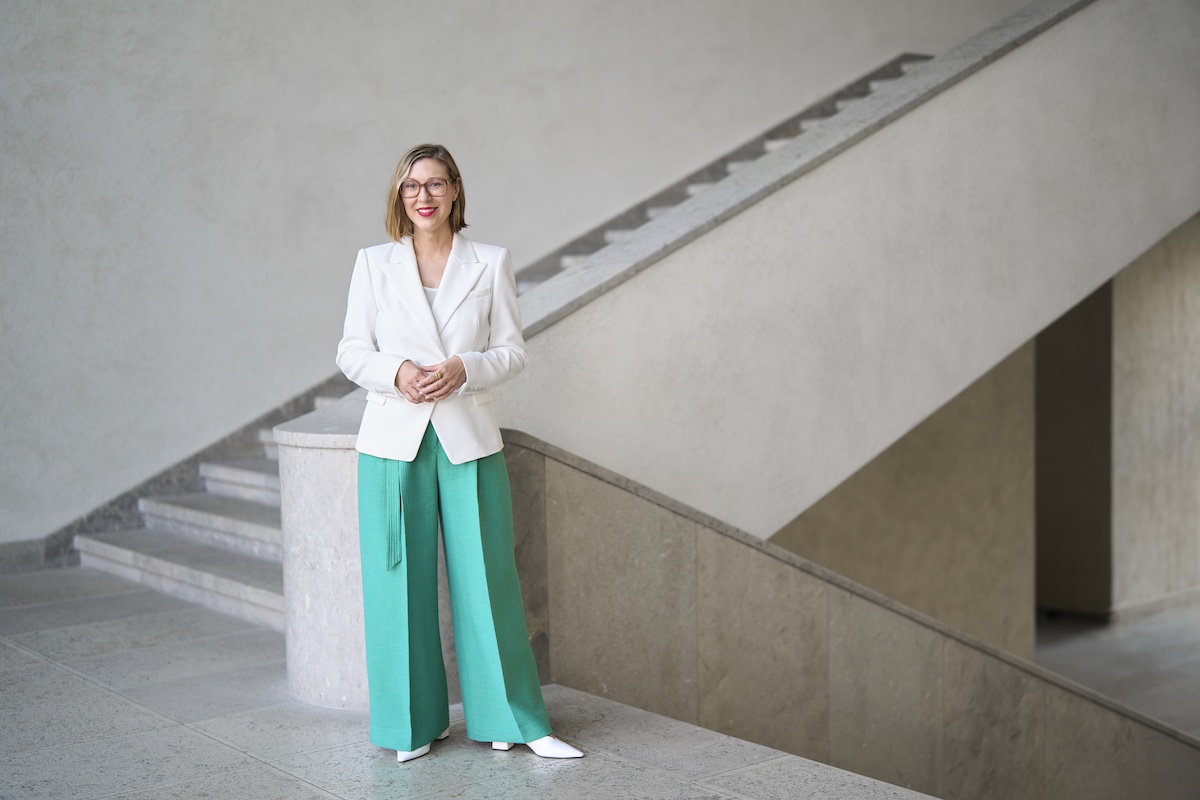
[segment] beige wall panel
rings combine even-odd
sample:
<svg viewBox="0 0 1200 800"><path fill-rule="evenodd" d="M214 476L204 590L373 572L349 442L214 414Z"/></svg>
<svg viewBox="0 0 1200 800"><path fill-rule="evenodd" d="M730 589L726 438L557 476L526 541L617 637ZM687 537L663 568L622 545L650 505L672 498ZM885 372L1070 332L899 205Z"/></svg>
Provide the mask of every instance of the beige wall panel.
<svg viewBox="0 0 1200 800"><path fill-rule="evenodd" d="M984 653L954 641L945 644L944 702L944 775L938 796L953 800L1041 800L1046 770L1058 768L1045 762L1043 721L1045 684L1030 675Z"/></svg>
<svg viewBox="0 0 1200 800"><path fill-rule="evenodd" d="M696 540L698 524L553 460L546 465L547 527L551 533L547 559L550 606L550 662L554 679L572 687L691 723L697 720Z"/></svg>
<svg viewBox="0 0 1200 800"><path fill-rule="evenodd" d="M941 750L943 666L946 637L863 598L832 587L827 592L829 610L830 752L829 764L936 796L943 762Z"/></svg>
<svg viewBox="0 0 1200 800"><path fill-rule="evenodd" d="M1145 791L1147 787L1134 785L1134 753L1132 748L1136 725L1126 718L1064 689L1049 686L1045 698L1045 760L1046 766L1044 796L1047 800L1062 798L1086 798L1090 800L1137 800L1155 796Z"/></svg>
<svg viewBox="0 0 1200 800"><path fill-rule="evenodd" d="M825 763L829 758L828 612L826 602L827 584L812 575L712 531L701 530L697 546L697 610L699 725Z"/></svg>
<svg viewBox="0 0 1200 800"><path fill-rule="evenodd" d="M1118 610L1200 589L1200 437L1200 218L1197 214L1116 277L1113 290L1113 510L1114 608Z"/></svg>
<svg viewBox="0 0 1200 800"><path fill-rule="evenodd" d="M1033 347L1027 344L960 394L772 537L772 542L981 639L1026 657L1032 657L1034 636Z"/></svg>

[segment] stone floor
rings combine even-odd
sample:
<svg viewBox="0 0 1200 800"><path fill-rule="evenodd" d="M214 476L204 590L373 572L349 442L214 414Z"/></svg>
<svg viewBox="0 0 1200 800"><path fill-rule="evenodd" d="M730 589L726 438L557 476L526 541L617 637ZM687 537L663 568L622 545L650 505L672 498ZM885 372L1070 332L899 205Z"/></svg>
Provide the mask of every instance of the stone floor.
<svg viewBox="0 0 1200 800"><path fill-rule="evenodd" d="M1068 616L1040 617L1038 621L1036 660L1040 665L1196 737L1200 737L1200 597L1189 603L1176 605L1111 624Z"/></svg>
<svg viewBox="0 0 1200 800"><path fill-rule="evenodd" d="M740 798L750 800L822 798L919 798L919 794L559 686L544 688L555 732L585 751L583 760L543 761L522 747L503 754L465 738L460 707L452 711L451 735L427 756L399 766L391 753L368 743L366 714L325 710L290 700L286 692L283 636L88 569L77 568L0 577L0 798L69 798L290 800L328 798L571 798Z"/></svg>

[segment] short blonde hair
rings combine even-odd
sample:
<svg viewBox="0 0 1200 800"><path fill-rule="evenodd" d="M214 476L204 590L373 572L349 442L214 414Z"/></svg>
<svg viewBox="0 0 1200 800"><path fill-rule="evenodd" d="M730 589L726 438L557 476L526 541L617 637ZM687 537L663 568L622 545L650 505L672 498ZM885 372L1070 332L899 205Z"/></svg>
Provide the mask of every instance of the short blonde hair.
<svg viewBox="0 0 1200 800"><path fill-rule="evenodd" d="M412 148L404 154L398 163L388 191L385 224L389 235L393 241L399 242L406 236L412 236L414 227L405 210L403 200L400 195L400 186L403 180L408 177L414 163L419 160L429 158L439 161L446 167L450 181L459 190L450 212L449 224L453 232L457 233L468 225L465 220L465 192L459 171L453 157L444 146L436 144L423 144Z"/></svg>

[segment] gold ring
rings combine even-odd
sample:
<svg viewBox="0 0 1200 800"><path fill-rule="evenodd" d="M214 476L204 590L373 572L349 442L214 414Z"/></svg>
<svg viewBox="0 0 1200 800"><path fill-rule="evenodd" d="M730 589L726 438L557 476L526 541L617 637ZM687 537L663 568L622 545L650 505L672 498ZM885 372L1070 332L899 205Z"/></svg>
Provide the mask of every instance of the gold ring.
<svg viewBox="0 0 1200 800"><path fill-rule="evenodd" d="M443 377L441 372L439 371L440 372L435 372L434 377L439 380Z"/></svg>

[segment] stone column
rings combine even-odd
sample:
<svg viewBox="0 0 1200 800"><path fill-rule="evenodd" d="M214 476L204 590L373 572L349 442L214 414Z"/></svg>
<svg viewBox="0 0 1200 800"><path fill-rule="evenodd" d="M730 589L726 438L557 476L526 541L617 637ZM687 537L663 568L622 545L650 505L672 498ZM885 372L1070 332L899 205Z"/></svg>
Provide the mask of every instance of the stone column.
<svg viewBox="0 0 1200 800"><path fill-rule="evenodd" d="M355 441L366 393L360 390L332 405L275 427L274 434L279 448L288 688L295 699L325 707L364 710L368 705L358 533Z"/></svg>
<svg viewBox="0 0 1200 800"><path fill-rule="evenodd" d="M358 389L335 404L277 426L273 431L279 448L286 627L286 651L289 693L298 700L326 707L361 710L368 707L357 508L357 453L354 448L366 394ZM523 436L505 431L505 455L513 491L516 558L531 643L542 682L550 679L549 665L544 478L544 457L522 446ZM444 552L439 546L439 620L450 703L461 702Z"/></svg>

